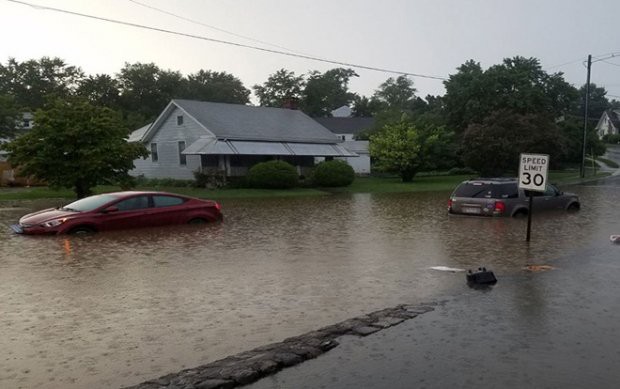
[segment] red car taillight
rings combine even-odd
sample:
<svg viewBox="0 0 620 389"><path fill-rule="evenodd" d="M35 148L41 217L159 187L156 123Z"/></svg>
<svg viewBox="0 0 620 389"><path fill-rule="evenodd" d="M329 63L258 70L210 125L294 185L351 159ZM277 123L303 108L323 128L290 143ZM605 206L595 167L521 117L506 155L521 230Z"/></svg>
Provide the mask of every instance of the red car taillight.
<svg viewBox="0 0 620 389"><path fill-rule="evenodd" d="M221 206L218 202L214 202L214 204L215 208L219 211L221 211Z"/></svg>
<svg viewBox="0 0 620 389"><path fill-rule="evenodd" d="M448 210L451 210L452 206L453 200L451 197L448 201Z"/></svg>
<svg viewBox="0 0 620 389"><path fill-rule="evenodd" d="M495 207L494 212L497 213L502 213L505 211L506 207L505 203L501 201L496 201L495 203Z"/></svg>

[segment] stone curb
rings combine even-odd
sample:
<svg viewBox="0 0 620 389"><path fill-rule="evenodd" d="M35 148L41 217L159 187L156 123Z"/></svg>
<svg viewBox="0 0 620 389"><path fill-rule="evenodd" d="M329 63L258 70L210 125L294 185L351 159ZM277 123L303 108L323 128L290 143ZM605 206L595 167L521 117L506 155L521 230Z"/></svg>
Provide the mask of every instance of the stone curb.
<svg viewBox="0 0 620 389"><path fill-rule="evenodd" d="M281 342L266 345L197 367L170 374L129 387L124 389L227 389L249 384L287 367L296 365L306 360L314 358L338 346L337 338L344 335L366 336L398 324L430 311L434 310L435 303L425 303L418 305L400 305L396 307L381 310L357 317L298 336L289 338Z"/></svg>

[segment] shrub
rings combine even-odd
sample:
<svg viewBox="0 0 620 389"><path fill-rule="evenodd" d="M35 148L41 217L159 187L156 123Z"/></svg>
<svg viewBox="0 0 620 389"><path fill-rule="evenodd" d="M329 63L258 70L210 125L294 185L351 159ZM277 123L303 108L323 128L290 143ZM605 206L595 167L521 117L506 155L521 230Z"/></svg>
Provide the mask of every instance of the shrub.
<svg viewBox="0 0 620 389"><path fill-rule="evenodd" d="M620 143L620 134L605 134L602 139L607 143L613 144L617 144Z"/></svg>
<svg viewBox="0 0 620 389"><path fill-rule="evenodd" d="M273 161L262 162L255 165L249 170L247 177L248 186L255 188L278 189L284 189L291 188L297 185L298 181L298 174L294 166L286 162L277 160L271 160Z"/></svg>
<svg viewBox="0 0 620 389"><path fill-rule="evenodd" d="M226 186L226 179L225 172L220 170L214 169L207 169L203 171L196 171L192 174L194 174L195 180L191 186L198 188L203 188L212 189L221 188Z"/></svg>
<svg viewBox="0 0 620 389"><path fill-rule="evenodd" d="M191 187L194 182L193 180L188 180L168 178L146 178L142 175L134 178L136 179L128 182L133 186L160 188L158 187ZM119 184L123 187L123 182Z"/></svg>
<svg viewBox="0 0 620 389"><path fill-rule="evenodd" d="M457 167L450 169L448 172L449 175L474 175L478 173L474 170L468 167Z"/></svg>
<svg viewBox="0 0 620 389"><path fill-rule="evenodd" d="M314 170L313 181L316 185L324 187L337 187L348 186L354 181L355 177L354 170L349 164L344 161L338 160L333 160L331 161L325 161L318 164Z"/></svg>

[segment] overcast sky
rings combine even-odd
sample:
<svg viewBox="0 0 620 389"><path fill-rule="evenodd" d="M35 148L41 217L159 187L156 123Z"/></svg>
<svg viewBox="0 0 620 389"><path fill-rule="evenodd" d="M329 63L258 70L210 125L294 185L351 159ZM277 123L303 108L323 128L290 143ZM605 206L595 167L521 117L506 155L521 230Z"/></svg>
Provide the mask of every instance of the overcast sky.
<svg viewBox="0 0 620 389"><path fill-rule="evenodd" d="M506 57L521 56L538 58L548 72L564 72L567 81L577 86L585 83L586 69L583 63L588 54L605 58L616 52L616 56L594 63L592 67L592 82L605 87L610 97L620 100L620 1L616 0L468 0L424 1L410 0L164 0L22 0L30 3L222 40L283 51L291 51L330 60L432 76L446 77L456 72L458 66L470 59L480 62L485 69ZM125 62L153 62L162 68L192 73L200 69L229 72L241 79L247 88L264 82L269 75L282 67L301 75L311 70L327 71L336 65L141 29L31 7L4 0L0 0L0 60L4 65L10 56L22 61L43 56L55 56L81 68L88 74L118 72ZM392 74L355 68L359 76L350 82L351 91L368 96ZM419 96L444 93L442 81L412 76ZM141 6L138 2L190 19L196 23Z"/></svg>

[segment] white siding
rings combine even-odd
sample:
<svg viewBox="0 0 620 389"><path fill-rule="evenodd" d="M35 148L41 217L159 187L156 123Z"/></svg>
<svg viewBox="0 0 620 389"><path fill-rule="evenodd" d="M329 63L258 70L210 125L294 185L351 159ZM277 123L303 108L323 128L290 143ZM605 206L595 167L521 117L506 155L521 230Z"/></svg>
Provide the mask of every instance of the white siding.
<svg viewBox="0 0 620 389"><path fill-rule="evenodd" d="M342 160L348 163L353 169L356 174L370 174L371 170L370 169L370 156L367 154L358 153L359 157L338 157L334 159Z"/></svg>
<svg viewBox="0 0 620 389"><path fill-rule="evenodd" d="M129 173L134 176L143 175L147 178L163 178L186 179L194 179L193 172L200 168L200 155L187 155L187 164L184 166L180 164L178 145L178 141L185 141L186 148L202 136L209 135L199 124L185 114L180 109L176 108L166 119L151 140L146 142L145 145L150 152L150 143L157 143L158 158L158 162L152 162L151 155L145 159L139 159L134 161L135 168ZM177 116L184 115L183 125L177 125Z"/></svg>

